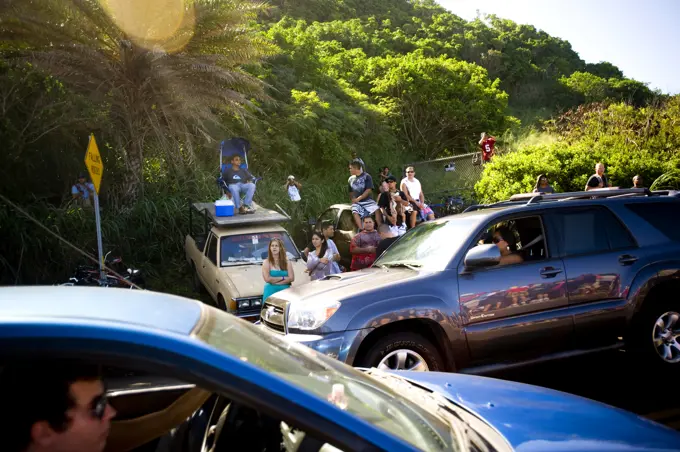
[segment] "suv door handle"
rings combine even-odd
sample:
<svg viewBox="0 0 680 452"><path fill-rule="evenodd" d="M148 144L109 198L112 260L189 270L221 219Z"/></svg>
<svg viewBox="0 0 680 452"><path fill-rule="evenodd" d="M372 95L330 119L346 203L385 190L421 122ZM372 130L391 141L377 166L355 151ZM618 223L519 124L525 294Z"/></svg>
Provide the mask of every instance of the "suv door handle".
<svg viewBox="0 0 680 452"><path fill-rule="evenodd" d="M622 265L630 265L636 262L639 259L635 256L630 255L624 254L626 255L621 255L619 258L619 263Z"/></svg>
<svg viewBox="0 0 680 452"><path fill-rule="evenodd" d="M540 274L542 278L551 278L556 276L557 275L563 271L560 269L555 268L551 267L545 267L540 270Z"/></svg>

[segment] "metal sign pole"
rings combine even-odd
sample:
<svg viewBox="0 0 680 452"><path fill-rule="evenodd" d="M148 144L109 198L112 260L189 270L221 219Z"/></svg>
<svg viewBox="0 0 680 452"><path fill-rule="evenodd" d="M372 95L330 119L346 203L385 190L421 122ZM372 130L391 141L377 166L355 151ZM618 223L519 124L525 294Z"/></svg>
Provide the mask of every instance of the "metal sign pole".
<svg viewBox="0 0 680 452"><path fill-rule="evenodd" d="M94 204L96 225L98 252L99 262L100 278L101 282L104 282L106 277L105 278L103 255L102 235L101 230L101 221L99 203L98 195L95 190L94 194Z"/></svg>

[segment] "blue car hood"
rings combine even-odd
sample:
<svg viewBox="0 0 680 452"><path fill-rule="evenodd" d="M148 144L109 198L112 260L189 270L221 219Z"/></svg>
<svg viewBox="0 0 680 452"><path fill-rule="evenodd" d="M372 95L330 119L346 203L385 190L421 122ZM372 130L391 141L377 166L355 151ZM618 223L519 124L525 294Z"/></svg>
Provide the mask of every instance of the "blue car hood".
<svg viewBox="0 0 680 452"><path fill-rule="evenodd" d="M483 419L505 437L514 449L521 452L557 451L680 451L680 433L629 412L574 395L530 385L477 376L432 372L399 372L394 374L440 394Z"/></svg>

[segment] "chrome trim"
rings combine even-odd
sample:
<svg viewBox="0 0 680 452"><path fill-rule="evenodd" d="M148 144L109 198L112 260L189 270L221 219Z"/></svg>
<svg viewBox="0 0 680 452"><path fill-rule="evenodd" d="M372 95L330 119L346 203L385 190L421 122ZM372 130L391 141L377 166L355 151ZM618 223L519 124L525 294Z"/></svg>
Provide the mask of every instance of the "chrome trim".
<svg viewBox="0 0 680 452"><path fill-rule="evenodd" d="M143 393L150 393L168 391L178 390L185 389L190 390L195 388L195 384L179 384L177 385L149 387L137 389L128 389L114 390L107 392L107 395L112 398L113 398L125 395L131 395Z"/></svg>

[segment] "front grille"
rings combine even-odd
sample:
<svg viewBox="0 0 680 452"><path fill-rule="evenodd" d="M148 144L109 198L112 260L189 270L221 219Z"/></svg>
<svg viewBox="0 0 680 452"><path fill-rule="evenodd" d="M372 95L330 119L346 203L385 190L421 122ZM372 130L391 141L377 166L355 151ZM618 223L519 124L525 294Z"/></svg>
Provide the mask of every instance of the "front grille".
<svg viewBox="0 0 680 452"><path fill-rule="evenodd" d="M260 314L260 318L262 322L266 327L278 332L283 333L285 332L285 328L284 309L278 306L265 302L262 310Z"/></svg>

